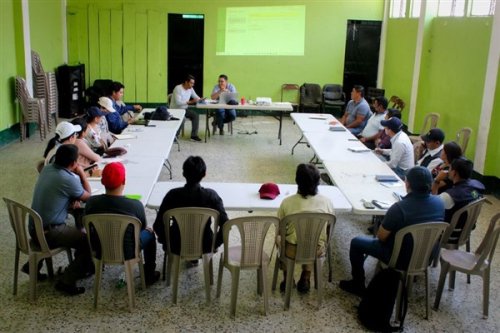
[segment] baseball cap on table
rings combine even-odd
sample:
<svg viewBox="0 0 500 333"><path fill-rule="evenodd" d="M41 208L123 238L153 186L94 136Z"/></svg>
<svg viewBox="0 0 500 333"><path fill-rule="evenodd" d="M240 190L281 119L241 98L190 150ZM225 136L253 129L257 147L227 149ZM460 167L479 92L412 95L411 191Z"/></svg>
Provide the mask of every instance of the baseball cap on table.
<svg viewBox="0 0 500 333"><path fill-rule="evenodd" d="M106 115L100 110L100 108L93 106L88 111L88 113L89 117L93 118L95 117L102 116Z"/></svg>
<svg viewBox="0 0 500 333"><path fill-rule="evenodd" d="M113 107L113 103L110 98L106 97L100 97L98 103L100 106L104 107L107 111L111 112L115 112L115 110Z"/></svg>
<svg viewBox="0 0 500 333"><path fill-rule="evenodd" d="M394 132L398 132L402 127L402 123L400 119L395 117L392 117L387 120L382 120L380 123L381 125L390 129Z"/></svg>
<svg viewBox="0 0 500 333"><path fill-rule="evenodd" d="M445 137L445 134L441 129L437 128L431 128L427 134L421 136L422 140L426 141L424 142L432 141L436 141L443 142Z"/></svg>
<svg viewBox="0 0 500 333"><path fill-rule="evenodd" d="M81 131L82 129L80 125L75 125L69 122L65 121L64 121L62 122L61 122L57 125L55 133L58 135L60 139L64 139L68 138L74 134Z"/></svg>
<svg viewBox="0 0 500 333"><path fill-rule="evenodd" d="M119 162L113 162L106 165L103 170L101 176L101 183L108 189L116 189L121 185L125 183L125 169L123 164Z"/></svg>
<svg viewBox="0 0 500 333"><path fill-rule="evenodd" d="M411 190L415 192L426 193L431 191L432 181L432 176L430 172L427 168L420 166L415 166L408 171L406 175L406 181L409 183Z"/></svg>
<svg viewBox="0 0 500 333"><path fill-rule="evenodd" d="M274 183L265 183L260 187L259 191L261 200L262 199L268 199L272 200L276 198L280 193L278 186Z"/></svg>

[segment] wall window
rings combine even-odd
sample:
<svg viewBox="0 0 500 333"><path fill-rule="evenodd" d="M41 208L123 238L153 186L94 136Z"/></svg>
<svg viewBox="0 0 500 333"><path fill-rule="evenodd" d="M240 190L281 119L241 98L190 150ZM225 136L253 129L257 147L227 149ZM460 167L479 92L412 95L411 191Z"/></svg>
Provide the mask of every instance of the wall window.
<svg viewBox="0 0 500 333"><path fill-rule="evenodd" d="M391 18L403 18L405 17L406 9L406 0L391 0L390 15Z"/></svg>
<svg viewBox="0 0 500 333"><path fill-rule="evenodd" d="M494 15L495 7L496 0L470 0L468 1L472 1L471 6L471 11L470 15L473 16L492 16Z"/></svg>
<svg viewBox="0 0 500 333"><path fill-rule="evenodd" d="M422 0L411 0L411 8L410 17L414 18L418 18L420 16L421 4Z"/></svg>
<svg viewBox="0 0 500 333"><path fill-rule="evenodd" d="M460 17L465 15L465 0L439 0L438 9L438 16L451 16Z"/></svg>

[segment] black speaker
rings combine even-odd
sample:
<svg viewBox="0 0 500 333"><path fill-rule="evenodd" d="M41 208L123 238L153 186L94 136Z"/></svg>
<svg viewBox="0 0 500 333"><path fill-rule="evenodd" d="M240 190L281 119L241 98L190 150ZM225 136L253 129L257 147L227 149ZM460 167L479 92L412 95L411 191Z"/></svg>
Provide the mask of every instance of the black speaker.
<svg viewBox="0 0 500 333"><path fill-rule="evenodd" d="M78 115L83 114L85 101L85 66L83 64L73 66L65 65L58 67L56 76L59 96L59 116L63 118L72 118Z"/></svg>

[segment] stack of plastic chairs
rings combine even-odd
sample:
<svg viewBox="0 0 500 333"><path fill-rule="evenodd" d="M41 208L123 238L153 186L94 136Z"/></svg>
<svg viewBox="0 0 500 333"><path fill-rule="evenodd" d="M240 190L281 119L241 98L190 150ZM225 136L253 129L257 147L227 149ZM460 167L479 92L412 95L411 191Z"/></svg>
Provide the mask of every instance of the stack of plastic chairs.
<svg viewBox="0 0 500 333"><path fill-rule="evenodd" d="M58 93L55 73L51 72L45 72L42 65L39 54L32 50L32 66L34 85L34 96L37 98L43 98L45 99L47 114L47 120L48 130L51 131L55 128L58 122Z"/></svg>
<svg viewBox="0 0 500 333"><path fill-rule="evenodd" d="M37 123L40 134L41 140L44 140L47 134L47 115L45 98L32 98L27 88L25 79L19 76L16 76L16 95L21 107L20 127L21 137L21 141L26 139L26 123L34 122Z"/></svg>

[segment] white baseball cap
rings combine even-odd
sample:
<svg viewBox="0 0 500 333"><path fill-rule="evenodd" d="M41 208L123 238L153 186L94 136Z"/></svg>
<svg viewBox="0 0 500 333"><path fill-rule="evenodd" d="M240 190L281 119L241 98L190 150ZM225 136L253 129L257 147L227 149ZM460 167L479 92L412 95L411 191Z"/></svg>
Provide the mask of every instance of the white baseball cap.
<svg viewBox="0 0 500 333"><path fill-rule="evenodd" d="M59 123L56 128L56 133L62 141L70 137L76 133L81 131L82 127L79 125L75 125L69 122L65 121L64 121L60 123Z"/></svg>
<svg viewBox="0 0 500 333"><path fill-rule="evenodd" d="M112 112L116 112L114 108L113 107L113 103L111 99L107 97L100 97L98 103L100 106L104 107L107 111Z"/></svg>

